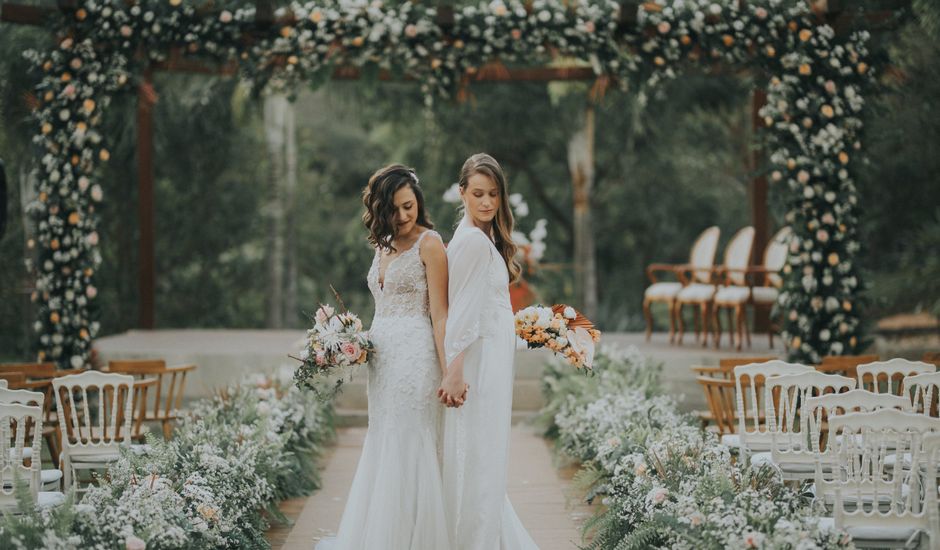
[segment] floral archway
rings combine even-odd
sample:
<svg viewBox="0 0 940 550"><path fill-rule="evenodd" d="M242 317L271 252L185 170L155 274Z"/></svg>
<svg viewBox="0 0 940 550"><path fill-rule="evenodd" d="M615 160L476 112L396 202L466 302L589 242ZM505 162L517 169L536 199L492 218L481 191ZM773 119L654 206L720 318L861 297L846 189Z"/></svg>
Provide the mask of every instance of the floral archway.
<svg viewBox="0 0 940 550"><path fill-rule="evenodd" d="M458 94L469 76L490 62L542 64L560 56L588 62L598 77L643 93L676 76L687 63L724 64L748 68L766 77L767 105L762 109L771 181L786 187L786 222L794 228L779 306L784 321L783 334L793 360L816 362L821 355L850 353L859 346L858 299L861 287L855 260L859 250L856 188L852 177L860 165L863 97L872 75L867 59L865 31L839 37L802 3L767 0L739 5L738 0L661 0L640 5L635 25L623 26L619 3L541 0L526 3L500 0L457 9L452 23L443 28L435 8L409 4L386 6L381 3L316 1L294 4L276 12L273 26L256 26L254 7L206 12L180 0L85 0L55 21L58 38L54 49L26 52L38 70L35 142L41 165L34 202L28 207L39 229L29 246L37 248L36 285L38 358L74 367L86 366L99 325L95 318L95 273L101 262L96 207L104 199L96 170L109 159L106 136L99 130L113 95L130 89L150 63L178 54L238 63L240 74L256 86L285 88L316 79L339 66L383 69L415 79L428 102Z"/></svg>

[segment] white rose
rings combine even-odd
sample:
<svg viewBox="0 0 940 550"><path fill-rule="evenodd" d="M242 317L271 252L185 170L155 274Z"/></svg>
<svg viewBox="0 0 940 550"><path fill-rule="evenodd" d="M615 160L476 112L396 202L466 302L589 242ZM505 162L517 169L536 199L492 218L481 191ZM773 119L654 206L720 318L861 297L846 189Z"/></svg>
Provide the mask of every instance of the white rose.
<svg viewBox="0 0 940 550"><path fill-rule="evenodd" d="M575 319L577 315L573 307L567 306L564 310L563 314L565 318L570 319Z"/></svg>

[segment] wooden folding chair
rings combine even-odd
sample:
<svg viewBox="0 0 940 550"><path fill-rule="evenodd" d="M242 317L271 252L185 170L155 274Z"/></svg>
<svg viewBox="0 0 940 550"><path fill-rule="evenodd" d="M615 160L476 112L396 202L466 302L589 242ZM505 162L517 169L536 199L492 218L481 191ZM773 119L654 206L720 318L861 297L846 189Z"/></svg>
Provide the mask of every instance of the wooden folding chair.
<svg viewBox="0 0 940 550"><path fill-rule="evenodd" d="M707 376L699 376L695 379L702 385L708 406L708 417L700 416L703 421L709 421L714 424L714 428L718 435L731 434L736 432L736 422L735 381L732 379L718 378Z"/></svg>
<svg viewBox="0 0 940 550"><path fill-rule="evenodd" d="M136 377L155 377L156 381L154 387L155 392L152 408L149 403L143 405L145 412L143 420L148 421L161 422L164 438L169 440L172 435L173 422L181 416L180 411L185 387L185 383L188 373L196 369L196 365L183 365L167 367L164 360L121 360L109 362L109 371L115 373L130 374ZM149 401L145 393L142 397L145 401Z"/></svg>
<svg viewBox="0 0 940 550"><path fill-rule="evenodd" d="M857 366L863 364L875 362L879 360L879 356L874 353L869 355L857 355L827 356L823 357L822 362L816 368L817 371L829 374L836 374L857 379Z"/></svg>

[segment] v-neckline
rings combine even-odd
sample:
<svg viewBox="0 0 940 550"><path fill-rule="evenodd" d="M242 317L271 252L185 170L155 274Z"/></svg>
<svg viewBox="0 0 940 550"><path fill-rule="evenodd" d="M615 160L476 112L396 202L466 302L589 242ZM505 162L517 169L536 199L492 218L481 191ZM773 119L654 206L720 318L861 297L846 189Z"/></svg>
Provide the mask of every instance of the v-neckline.
<svg viewBox="0 0 940 550"><path fill-rule="evenodd" d="M385 267L384 274L382 268L382 253L381 249L378 249L378 276L377 280L380 291L384 292L384 286L386 277L389 269L396 261L406 254L413 250L424 235L429 230L424 230L409 248L403 251L393 258L390 261Z"/></svg>

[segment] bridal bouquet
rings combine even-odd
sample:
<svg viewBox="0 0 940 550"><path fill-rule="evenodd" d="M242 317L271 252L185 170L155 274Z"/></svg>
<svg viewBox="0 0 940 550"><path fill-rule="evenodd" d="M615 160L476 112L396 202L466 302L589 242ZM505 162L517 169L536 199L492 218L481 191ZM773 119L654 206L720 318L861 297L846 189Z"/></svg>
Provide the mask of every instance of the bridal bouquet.
<svg viewBox="0 0 940 550"><path fill-rule="evenodd" d="M564 357L577 369L592 369L595 345L600 339L600 333L589 320L570 306L562 305L555 305L550 308L536 305L525 308L515 314L516 335L526 342L527 348L532 349L545 347Z"/></svg>
<svg viewBox="0 0 940 550"><path fill-rule="evenodd" d="M366 363L374 349L373 345L359 318L350 312L337 313L330 305L321 305L313 316L314 326L307 331L307 339L299 357L294 357L302 363L294 373L294 380L298 388L309 388L322 397L330 398L334 397L356 366Z"/></svg>

